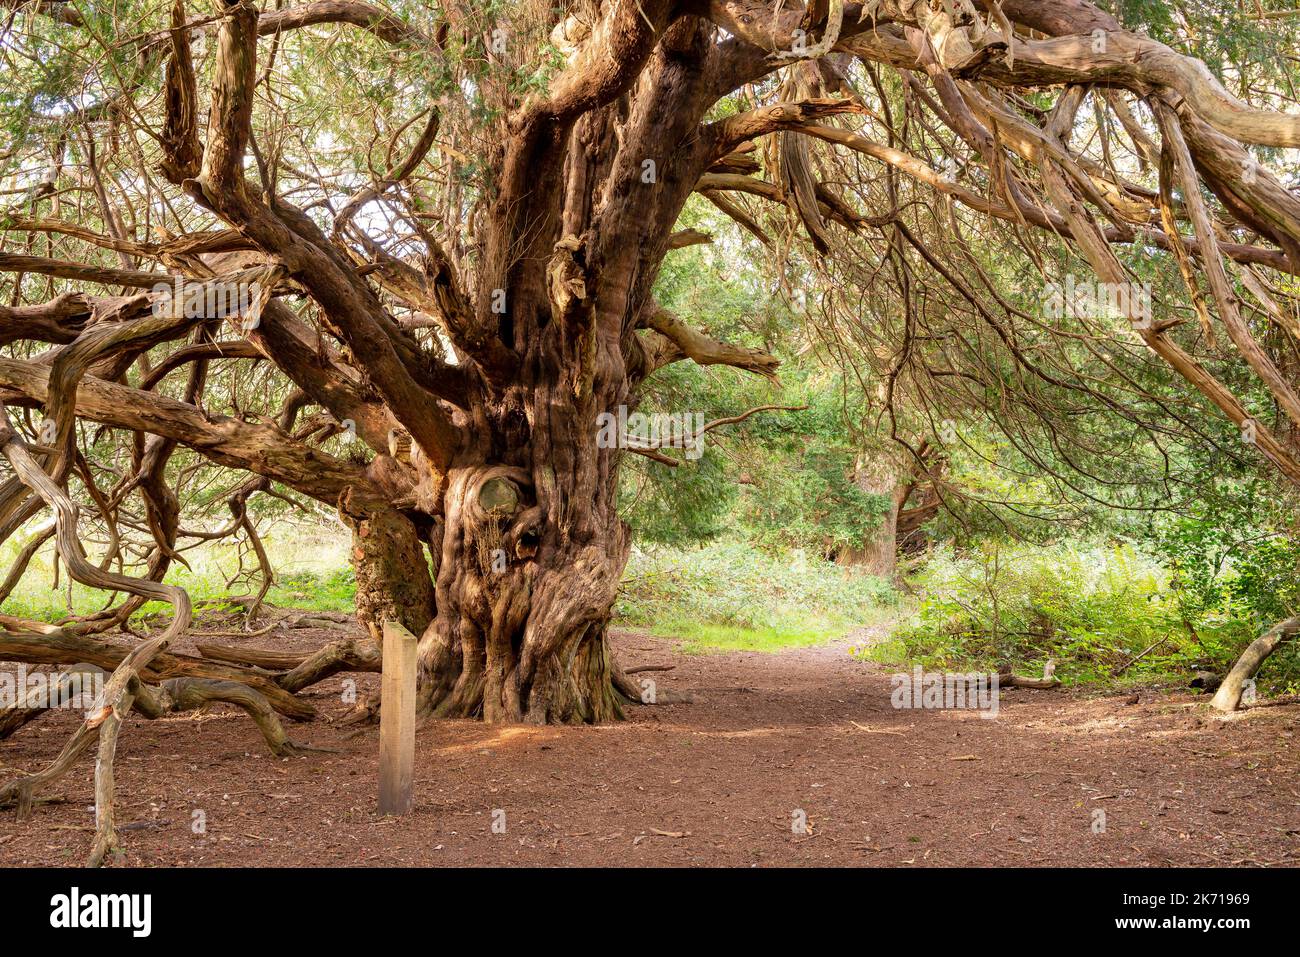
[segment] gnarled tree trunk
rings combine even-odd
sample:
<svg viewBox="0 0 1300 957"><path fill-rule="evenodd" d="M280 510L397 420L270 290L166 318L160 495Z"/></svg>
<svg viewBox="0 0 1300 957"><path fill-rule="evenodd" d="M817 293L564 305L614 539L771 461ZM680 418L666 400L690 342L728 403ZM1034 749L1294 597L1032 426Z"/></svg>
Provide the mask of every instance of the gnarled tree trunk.
<svg viewBox="0 0 1300 957"><path fill-rule="evenodd" d="M422 541L413 522L395 509L382 507L373 508L355 505L345 496L340 505L340 514L352 532L351 559L356 577L356 613L359 621L373 640L382 644L382 627L385 620L398 621L415 635L423 632L434 615L434 588Z"/></svg>
<svg viewBox="0 0 1300 957"><path fill-rule="evenodd" d="M608 620L630 547L629 531L616 512L618 450L598 447L596 421L599 410L624 400L621 362L613 354L596 352L590 391L540 375L517 405L507 401L481 411L490 427L448 471L436 589L437 617L423 634L420 649L422 709L437 716L476 716L488 721L598 722L623 716L607 641ZM539 347L560 332L539 330Z"/></svg>

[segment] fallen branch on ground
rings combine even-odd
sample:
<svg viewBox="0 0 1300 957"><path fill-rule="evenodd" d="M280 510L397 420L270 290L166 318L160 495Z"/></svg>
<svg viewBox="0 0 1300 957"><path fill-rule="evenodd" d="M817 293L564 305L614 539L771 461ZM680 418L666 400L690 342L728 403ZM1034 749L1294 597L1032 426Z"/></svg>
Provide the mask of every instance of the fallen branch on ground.
<svg viewBox="0 0 1300 957"><path fill-rule="evenodd" d="M1029 678L1016 675L1012 672L1010 665L1001 666L998 671L999 685L1003 687L1009 687L1042 690L1046 690L1058 687L1062 682L1053 675L1055 662L1052 658L1044 666L1042 678Z"/></svg>
<svg viewBox="0 0 1300 957"><path fill-rule="evenodd" d="M1254 677L1266 659L1284 642L1292 638L1300 629L1300 618L1288 618L1278 623L1249 645L1224 678L1211 702L1214 708L1223 712L1236 711L1240 705L1245 682Z"/></svg>

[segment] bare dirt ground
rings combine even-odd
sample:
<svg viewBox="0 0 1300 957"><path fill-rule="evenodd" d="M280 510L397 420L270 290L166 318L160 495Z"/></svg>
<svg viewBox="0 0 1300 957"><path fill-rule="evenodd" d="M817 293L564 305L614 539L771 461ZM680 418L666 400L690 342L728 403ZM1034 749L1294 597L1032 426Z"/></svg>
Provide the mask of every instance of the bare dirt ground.
<svg viewBox="0 0 1300 957"><path fill-rule="evenodd" d="M129 865L371 866L376 865L898 866L903 865L1294 865L1300 861L1300 706L1258 707L1227 721L1210 716L1202 699L1153 691L1107 697L1056 691L1004 690L999 716L986 720L973 711L894 710L888 669L851 658L848 641L778 654L681 655L670 642L637 633L619 633L614 642L626 665L673 664L673 671L650 674L659 690L693 696L693 702L634 708L628 722L601 727L488 727L469 721L431 722L417 733L415 811L402 820L375 816L377 726L360 731L333 723L346 712L340 675L311 690L322 719L288 729L296 741L338 751L279 760L267 753L254 726L241 714L219 710L151 722L134 717L122 731L117 766L118 817ZM0 866L80 864L92 838L91 760L86 758L26 823L0 810ZM0 744L0 775L41 766L56 754L80 715L65 711L34 722ZM252 645L304 650L337 635L296 631L291 638L257 637ZM361 693L377 686L377 675L356 676ZM798 811L807 816L807 833L794 833ZM1097 810L1105 811L1105 830L1094 834ZM195 834L196 810L207 827Z"/></svg>

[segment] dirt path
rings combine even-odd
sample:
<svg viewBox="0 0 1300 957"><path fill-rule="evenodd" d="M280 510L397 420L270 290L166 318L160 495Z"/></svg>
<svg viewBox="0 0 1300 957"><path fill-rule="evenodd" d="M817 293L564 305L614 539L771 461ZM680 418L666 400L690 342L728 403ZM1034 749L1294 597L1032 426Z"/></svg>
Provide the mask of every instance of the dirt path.
<svg viewBox="0 0 1300 957"><path fill-rule="evenodd" d="M118 766L119 816L132 865L275 865L1123 865L1294 864L1300 861L1300 707L1259 708L1231 722L1210 718L1196 698L1143 693L1135 705L1122 696L1089 697L1062 692L1004 691L997 719L983 720L977 712L894 710L888 670L851 659L846 642L779 654L678 655L671 642L625 632L614 640L627 664L673 663L675 670L651 675L660 690L693 695L693 703L640 708L622 725L575 728L491 727L464 721L434 723L417 735L416 812L402 820L375 818L377 728L353 738L326 720L290 729L297 739L341 752L282 760L268 756L247 719L220 712L154 722L132 719L122 736ZM40 805L31 821L19 825L12 810L0 812L0 865L80 863L90 845L92 791L88 761L56 791L67 803ZM63 713L31 725L0 745L0 765L32 769L56 754L77 717ZM344 713L340 677L320 685L311 700L331 719ZM793 833L798 811L807 815L809 833ZM202 811L206 833L193 834L195 811ZM1105 812L1105 832L1094 833L1097 809ZM375 686L376 676L362 676L360 690Z"/></svg>

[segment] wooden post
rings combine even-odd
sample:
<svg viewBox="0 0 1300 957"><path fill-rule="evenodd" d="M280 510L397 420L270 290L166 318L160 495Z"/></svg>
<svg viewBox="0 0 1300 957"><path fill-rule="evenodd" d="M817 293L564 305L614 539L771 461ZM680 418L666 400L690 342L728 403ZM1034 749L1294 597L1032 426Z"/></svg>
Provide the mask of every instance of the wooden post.
<svg viewBox="0 0 1300 957"><path fill-rule="evenodd" d="M404 815L412 808L415 726L417 638L398 622L386 621L383 626L379 792L378 810L381 815Z"/></svg>

